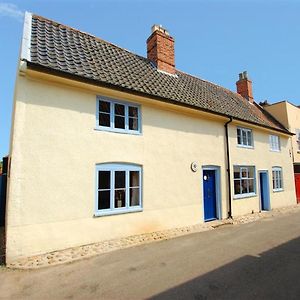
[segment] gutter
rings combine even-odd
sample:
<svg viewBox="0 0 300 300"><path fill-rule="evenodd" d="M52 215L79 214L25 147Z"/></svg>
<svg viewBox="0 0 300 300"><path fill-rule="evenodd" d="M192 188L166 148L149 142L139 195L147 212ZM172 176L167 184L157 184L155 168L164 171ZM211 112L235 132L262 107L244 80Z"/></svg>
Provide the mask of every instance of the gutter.
<svg viewBox="0 0 300 300"><path fill-rule="evenodd" d="M230 162L230 152L229 147L228 128L228 124L232 122L234 118L230 117L229 121L228 121L224 124L226 137L226 164L227 168L228 186L228 218L231 219L232 219L232 197L231 185L231 181Z"/></svg>

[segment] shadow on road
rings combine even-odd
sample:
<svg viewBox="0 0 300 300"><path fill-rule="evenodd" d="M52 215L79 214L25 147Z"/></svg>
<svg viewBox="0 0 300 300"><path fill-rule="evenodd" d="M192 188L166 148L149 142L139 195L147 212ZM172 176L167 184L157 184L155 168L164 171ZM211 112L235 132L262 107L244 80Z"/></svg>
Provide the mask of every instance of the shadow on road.
<svg viewBox="0 0 300 300"><path fill-rule="evenodd" d="M300 238L297 238L263 253L259 256L245 256L222 267L185 283L165 291L150 298L154 300L163 299L193 299L197 300L216 299L300 299Z"/></svg>

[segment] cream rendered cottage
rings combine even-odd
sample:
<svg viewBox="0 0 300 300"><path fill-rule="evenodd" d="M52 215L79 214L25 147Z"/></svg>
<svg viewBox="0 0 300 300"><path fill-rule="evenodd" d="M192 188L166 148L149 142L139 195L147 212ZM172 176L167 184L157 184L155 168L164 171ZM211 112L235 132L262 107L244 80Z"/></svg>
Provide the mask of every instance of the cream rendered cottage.
<svg viewBox="0 0 300 300"><path fill-rule="evenodd" d="M26 13L23 39L15 90L13 121L11 134L9 179L6 215L6 257L8 263L23 257L125 236L183 226L296 204L293 177L293 167L288 145L290 132L253 101L251 82L245 73L240 74L236 93L175 69L174 40L165 29L155 25L147 42L147 58L139 56L96 37L42 17ZM269 142L271 136L274 143Z"/></svg>
<svg viewBox="0 0 300 300"><path fill-rule="evenodd" d="M288 101L282 101L272 104L268 104L266 100L263 104L264 109L274 116L278 120L290 131L295 134L290 138L290 147L293 160L296 194L297 198L297 202L300 203L300 107L293 104Z"/></svg>

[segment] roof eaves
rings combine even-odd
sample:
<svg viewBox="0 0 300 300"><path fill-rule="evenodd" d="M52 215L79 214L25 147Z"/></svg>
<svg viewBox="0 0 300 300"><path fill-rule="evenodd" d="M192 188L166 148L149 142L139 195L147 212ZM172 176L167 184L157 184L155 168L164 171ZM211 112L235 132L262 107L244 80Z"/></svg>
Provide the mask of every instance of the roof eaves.
<svg viewBox="0 0 300 300"><path fill-rule="evenodd" d="M108 83L74 74L63 71L56 70L33 62L29 62L28 67L33 70L65 78L82 82L94 85L100 86L117 90L124 92L131 93L140 96L149 97L156 100L166 102L171 104L178 105L189 108L209 113L223 117L228 118L232 117L234 119L238 121L244 122L272 130L273 130L289 135L294 135L286 129L281 129L273 127L267 125L263 125L255 122L245 120L241 118L231 116L227 114L216 112L212 110L198 107L187 103L176 102L171 99L165 98L151 94L144 93L133 89L130 89L109 83Z"/></svg>
<svg viewBox="0 0 300 300"><path fill-rule="evenodd" d="M32 18L32 14L26 11L25 13L24 22L23 32L21 48L21 60L31 61L30 49L31 41L31 34Z"/></svg>

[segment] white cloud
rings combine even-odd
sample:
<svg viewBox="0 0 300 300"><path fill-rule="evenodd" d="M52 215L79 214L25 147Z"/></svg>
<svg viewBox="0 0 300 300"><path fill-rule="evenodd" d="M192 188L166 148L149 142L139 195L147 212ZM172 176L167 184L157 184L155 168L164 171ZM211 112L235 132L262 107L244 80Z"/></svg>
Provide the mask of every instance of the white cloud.
<svg viewBox="0 0 300 300"><path fill-rule="evenodd" d="M15 4L9 3L0 3L0 17L8 17L13 18L17 20L23 22L24 12L18 8Z"/></svg>

